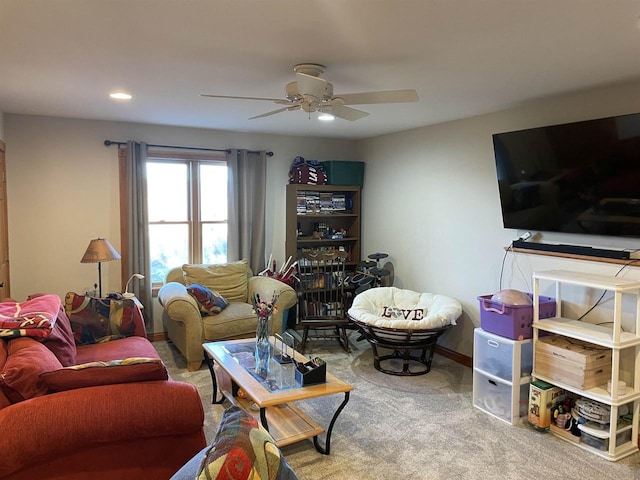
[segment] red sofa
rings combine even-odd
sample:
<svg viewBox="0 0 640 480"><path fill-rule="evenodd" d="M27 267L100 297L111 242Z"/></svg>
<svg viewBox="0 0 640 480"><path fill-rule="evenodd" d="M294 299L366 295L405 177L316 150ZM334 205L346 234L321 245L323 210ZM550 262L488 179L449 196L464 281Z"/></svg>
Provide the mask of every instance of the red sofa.
<svg viewBox="0 0 640 480"><path fill-rule="evenodd" d="M69 337L74 329L61 306L51 335L44 339L21 337L0 340L0 479L62 478L67 479L167 479L207 444L203 429L204 415L201 399L195 387L191 384L170 380L155 348L144 336L121 337L114 335L101 343L77 345ZM131 319L138 321L142 318L136 306L133 310L120 309L120 320L134 311ZM7 333L0 328L0 338L7 338ZM134 329L139 332L145 329L139 325Z"/></svg>

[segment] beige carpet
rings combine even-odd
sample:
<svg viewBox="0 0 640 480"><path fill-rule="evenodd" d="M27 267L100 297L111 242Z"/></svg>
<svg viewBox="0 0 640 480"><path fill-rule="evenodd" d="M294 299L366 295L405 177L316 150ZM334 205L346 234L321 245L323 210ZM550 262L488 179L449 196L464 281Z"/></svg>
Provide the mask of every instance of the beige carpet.
<svg viewBox="0 0 640 480"><path fill-rule="evenodd" d="M640 453L614 463L569 444L551 435L535 431L525 425L511 426L472 407L472 370L436 354L430 374L414 377L401 377L386 375L374 369L370 347L365 341L356 342L357 334L351 334L352 351L348 354L331 341L314 342L308 351L325 359L331 372L354 386L350 401L336 421L331 440L331 454L327 456L318 453L310 440L283 448L283 452L301 480L342 479L350 480L445 479L609 480L640 480ZM197 386L203 400L207 439L213 438L224 405L211 405L212 384L208 369L204 364L198 372L188 373L184 361L175 347L167 342L155 342L156 346L174 379L190 382ZM343 399L341 395L299 402L298 405L322 425L327 427L335 410Z"/></svg>

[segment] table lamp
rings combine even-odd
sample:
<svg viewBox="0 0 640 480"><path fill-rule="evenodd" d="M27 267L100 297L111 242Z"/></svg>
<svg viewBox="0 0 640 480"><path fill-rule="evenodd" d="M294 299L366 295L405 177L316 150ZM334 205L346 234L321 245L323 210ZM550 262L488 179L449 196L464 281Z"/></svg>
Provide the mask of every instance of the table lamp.
<svg viewBox="0 0 640 480"><path fill-rule="evenodd" d="M119 259L122 257L106 239L98 238L90 241L90 242L81 260L81 263L98 263L99 281L99 297L102 298L101 262L105 262Z"/></svg>
<svg viewBox="0 0 640 480"><path fill-rule="evenodd" d="M145 276L141 274L137 273L134 273L129 279L126 284L124 294L123 292L123 297L126 298L133 298L135 297L135 293L128 292L129 283L135 278L139 279L141 280L145 278Z"/></svg>

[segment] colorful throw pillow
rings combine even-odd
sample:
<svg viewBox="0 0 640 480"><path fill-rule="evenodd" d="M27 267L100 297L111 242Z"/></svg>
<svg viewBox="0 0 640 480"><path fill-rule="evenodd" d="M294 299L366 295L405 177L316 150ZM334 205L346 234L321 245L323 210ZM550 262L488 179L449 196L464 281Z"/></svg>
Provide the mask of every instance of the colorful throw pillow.
<svg viewBox="0 0 640 480"><path fill-rule="evenodd" d="M25 400L46 394L48 391L47 387L39 377L41 373L62 368L61 363L51 351L41 343L31 338L17 338L7 342L8 354L6 362L0 373L0 387L5 395L13 404Z"/></svg>
<svg viewBox="0 0 640 480"><path fill-rule="evenodd" d="M187 287L187 292L195 299L199 306L200 311L203 313L214 314L214 315L219 313L228 306L228 301L220 294L212 291L206 287L198 284L192 284Z"/></svg>
<svg viewBox="0 0 640 480"><path fill-rule="evenodd" d="M165 366L160 359L141 357L133 357L124 359L105 362L92 362L58 369L40 374L40 378L51 392L56 392L93 386L113 384L160 380L167 380L168 376Z"/></svg>
<svg viewBox="0 0 640 480"><path fill-rule="evenodd" d="M208 480L213 479L221 480L226 479L242 480L247 479L275 480L279 479L285 467L280 451L270 434L260 426L255 418L238 406L228 407L224 412L214 440L208 449L202 461L196 479Z"/></svg>
<svg viewBox="0 0 640 480"><path fill-rule="evenodd" d="M70 321L76 345L92 344L135 335L140 336L147 336L141 311L132 299L124 299L120 300L105 298L96 298L69 292L65 297L65 310Z"/></svg>
<svg viewBox="0 0 640 480"><path fill-rule="evenodd" d="M246 260L242 260L237 262L230 262L225 264L203 265L186 264L182 266L184 281L184 285L198 284L218 293L230 302L246 302L248 294L248 278L251 274L251 271Z"/></svg>

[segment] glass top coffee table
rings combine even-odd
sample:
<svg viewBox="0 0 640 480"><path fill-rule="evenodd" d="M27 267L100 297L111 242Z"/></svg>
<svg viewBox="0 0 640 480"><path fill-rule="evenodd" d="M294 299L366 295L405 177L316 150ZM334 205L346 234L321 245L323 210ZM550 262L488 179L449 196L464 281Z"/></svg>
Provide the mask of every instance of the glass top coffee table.
<svg viewBox="0 0 640 480"><path fill-rule="evenodd" d="M243 339L220 342L203 343L205 361L210 369L213 385L213 403L221 403L225 399L217 400L218 387L227 400L253 414L258 415L262 424L269 432L279 447L313 437L314 446L321 453L329 455L331 434L337 417L348 402L353 387L327 372L325 382L306 386L302 386L296 382L295 367L292 363L281 364L272 356L268 375L265 378L254 372L255 361L253 354L256 339ZM344 399L335 412L327 430L324 447L320 445L318 435L324 432L323 428L292 403L307 399L340 393L344 393ZM308 362L308 358L293 350L292 356L299 362ZM271 336L272 351L274 347L274 338Z"/></svg>

